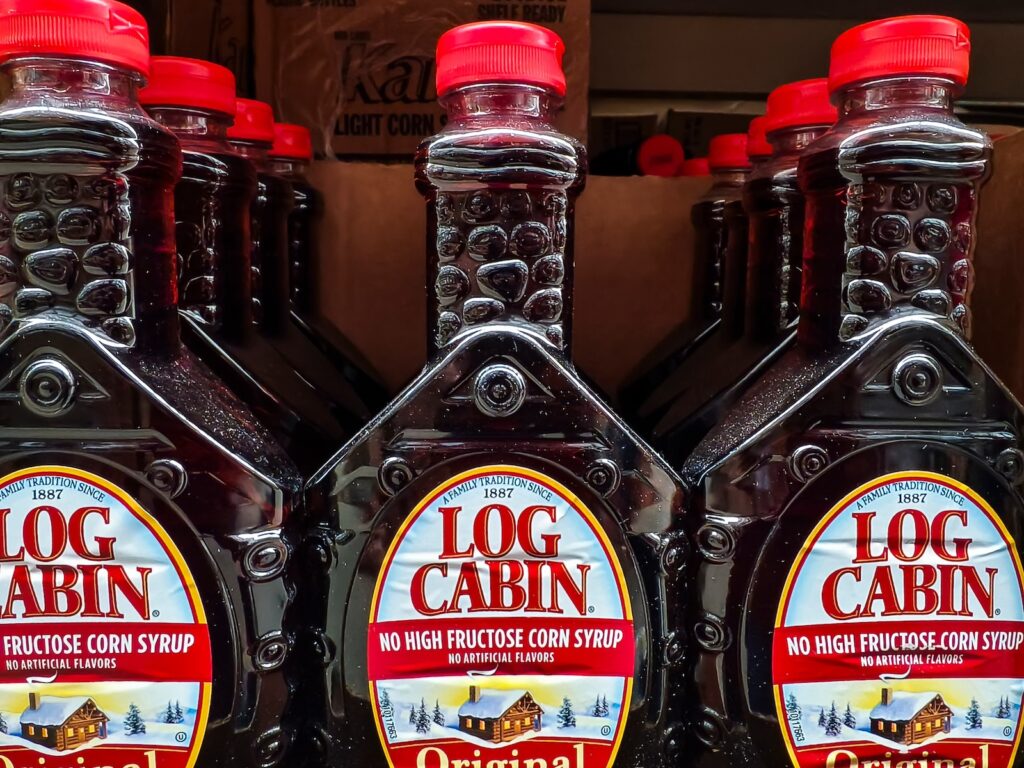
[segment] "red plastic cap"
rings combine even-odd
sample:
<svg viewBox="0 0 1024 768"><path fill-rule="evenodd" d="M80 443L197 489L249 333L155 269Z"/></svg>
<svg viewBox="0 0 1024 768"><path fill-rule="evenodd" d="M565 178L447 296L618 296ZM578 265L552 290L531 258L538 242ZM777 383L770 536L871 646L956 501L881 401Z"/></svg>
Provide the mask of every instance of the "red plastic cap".
<svg viewBox="0 0 1024 768"><path fill-rule="evenodd" d="M954 18L930 15L915 15L890 18L863 24L847 30L836 39L832 46L829 79L829 87L832 92L849 84L877 78L907 75L926 75L947 78L961 86L966 84L969 70L970 36L968 25Z"/></svg>
<svg viewBox="0 0 1024 768"><path fill-rule="evenodd" d="M138 93L141 104L148 106L165 106L200 109L234 116L236 83L233 73L226 67L198 59L164 56L158 56L151 59L150 74L147 86Z"/></svg>
<svg viewBox="0 0 1024 768"><path fill-rule="evenodd" d="M709 145L708 161L711 171L735 169L746 169L752 167L747 151L748 134L742 133L734 134L722 134L712 138Z"/></svg>
<svg viewBox="0 0 1024 768"><path fill-rule="evenodd" d="M115 0L1 0L0 5L0 62L23 56L54 56L86 59L124 68L146 75L149 70L149 40L147 23L140 12Z"/></svg>
<svg viewBox="0 0 1024 768"><path fill-rule="evenodd" d="M478 22L458 26L444 33L438 41L436 64L436 85L439 96L460 87L480 83L507 82L535 85L551 90L563 97L566 91L566 83L562 63L565 47L560 37L551 30L537 25L520 22Z"/></svg>
<svg viewBox="0 0 1024 768"><path fill-rule="evenodd" d="M309 130L302 126L293 124L274 123L274 140L270 155L274 157L307 161L312 160L313 152L311 137Z"/></svg>
<svg viewBox="0 0 1024 768"><path fill-rule="evenodd" d="M672 177L680 175L681 169L685 159L683 147L678 140L667 134L655 134L642 142L639 148L637 156L637 165L641 174L651 176Z"/></svg>
<svg viewBox="0 0 1024 768"><path fill-rule="evenodd" d="M686 159L682 164L680 176L706 176L711 174L708 158L704 157Z"/></svg>
<svg viewBox="0 0 1024 768"><path fill-rule="evenodd" d="M263 143L272 145L274 140L274 118L273 111L270 105L260 101L238 98L235 102L234 124L227 130L227 135L230 140Z"/></svg>
<svg viewBox="0 0 1024 768"><path fill-rule="evenodd" d="M773 154L773 148L767 139L765 126L766 122L766 116L761 116L753 118L749 125L747 137L747 154L750 159L769 157Z"/></svg>
<svg viewBox="0 0 1024 768"><path fill-rule="evenodd" d="M769 96L765 125L766 133L792 127L831 126L837 120L837 110L830 100L829 84L827 78L816 78L785 84L772 91Z"/></svg>

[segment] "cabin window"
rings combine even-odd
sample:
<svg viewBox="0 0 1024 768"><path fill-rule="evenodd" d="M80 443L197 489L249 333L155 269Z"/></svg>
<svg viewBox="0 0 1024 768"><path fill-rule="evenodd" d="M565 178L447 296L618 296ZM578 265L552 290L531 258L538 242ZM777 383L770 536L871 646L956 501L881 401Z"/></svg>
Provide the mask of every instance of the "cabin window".
<svg viewBox="0 0 1024 768"><path fill-rule="evenodd" d="M877 730L880 732L884 732L884 724L882 721L878 721L877 726Z"/></svg>
<svg viewBox="0 0 1024 768"><path fill-rule="evenodd" d="M936 718L933 724L934 727L938 727L941 726L942 722L941 718Z"/></svg>
<svg viewBox="0 0 1024 768"><path fill-rule="evenodd" d="M89 733L94 733L96 730L96 726L96 724L89 725Z"/></svg>
<svg viewBox="0 0 1024 768"><path fill-rule="evenodd" d="M511 721L506 720L503 724L504 730L511 730L512 726L512 725Z"/></svg>
<svg viewBox="0 0 1024 768"><path fill-rule="evenodd" d="M923 730L923 723L918 721L915 725L915 730L919 732Z"/></svg>
<svg viewBox="0 0 1024 768"><path fill-rule="evenodd" d="M524 726L528 726L532 725L533 720L531 716L526 716L524 720Z"/></svg>
<svg viewBox="0 0 1024 768"><path fill-rule="evenodd" d="M69 738L74 736L74 728L69 726L66 730L66 734Z"/></svg>
<svg viewBox="0 0 1024 768"><path fill-rule="evenodd" d="M891 732L896 734L897 730L897 725L894 721L892 724L891 722Z"/></svg>
<svg viewBox="0 0 1024 768"><path fill-rule="evenodd" d="M41 736L45 738L49 736L48 729L49 728L43 727L41 730Z"/></svg>
<svg viewBox="0 0 1024 768"><path fill-rule="evenodd" d="M28 735L31 736L35 735L35 730L34 726L30 725L28 727Z"/></svg>

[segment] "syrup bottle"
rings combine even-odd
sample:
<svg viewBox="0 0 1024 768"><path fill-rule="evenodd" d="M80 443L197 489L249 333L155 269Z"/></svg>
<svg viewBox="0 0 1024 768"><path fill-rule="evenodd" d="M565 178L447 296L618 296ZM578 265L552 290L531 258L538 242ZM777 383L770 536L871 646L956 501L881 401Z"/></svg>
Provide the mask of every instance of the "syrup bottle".
<svg viewBox="0 0 1024 768"><path fill-rule="evenodd" d="M797 162L804 148L823 134L835 120L836 110L830 101L826 78L787 83L770 93L760 145L755 143L753 129L748 147L761 146L769 149L761 163L752 156L753 170L744 188L742 201L727 203L726 216L740 219L731 209L742 205L744 225L749 221L749 240L743 240L748 263L740 278L745 284L738 306L726 304L726 315L735 313L731 334L727 327L691 358L691 366L703 374L680 383L671 405L651 431L651 439L673 464L680 464L737 400L794 342L799 300L803 237L803 202L796 181ZM732 261L726 269L726 281L729 285ZM727 258L734 258L732 240Z"/></svg>
<svg viewBox="0 0 1024 768"><path fill-rule="evenodd" d="M1024 612L1018 545L1024 526L1022 408L968 344L972 246L979 193L992 147L986 135L959 122L951 104L968 77L969 36L965 24L945 17L918 16L872 22L845 32L833 45L829 85L840 113L836 125L803 152L797 176L805 199L804 277L797 347L785 355L705 440L683 467L695 484L693 541L696 551L692 632L698 705L693 721L700 766L1014 765L1020 726Z"/></svg>
<svg viewBox="0 0 1024 768"><path fill-rule="evenodd" d="M0 268L2 275L0 358L0 498L0 633L5 651L0 694L7 719L0 755L9 766L62 764L192 766L279 765L288 759L289 733L281 725L290 687L282 666L289 653L285 616L291 588L284 575L291 545L283 532L302 481L288 458L246 408L179 342L174 246L173 188L181 171L181 153L173 135L146 116L136 97L149 65L147 28L140 13L114 0L5 0L0 7L0 61L12 87L0 106Z"/></svg>
<svg viewBox="0 0 1024 768"><path fill-rule="evenodd" d="M427 200L431 356L421 375L310 486L309 505L324 516L324 537L331 543L330 590L320 646L329 649L324 676L332 764L350 760L368 768L483 760L546 761L546 765L662 765L677 759L681 744L679 667L684 643L677 631L684 550L678 547L682 490L672 474L582 382L569 360L574 203L584 184L585 160L581 144L557 132L550 122L565 93L561 41L551 30L516 22L483 22L455 28L441 37L437 52L437 87L449 120L442 132L420 145L416 166L417 185Z"/></svg>
<svg viewBox="0 0 1024 768"><path fill-rule="evenodd" d="M700 389L710 376L733 363L731 347L743 336L746 295L748 249L748 225L742 197L725 201L722 213L725 243L721 272L722 286L721 319L718 329L688 351L686 365L673 370L646 399L636 415L634 424L643 434L664 436L664 421L690 403L688 398L693 390ZM759 116L750 121L745 147L750 163L751 173L756 173L772 156L772 148L765 135L765 116ZM689 446L691 451L703 434ZM694 371L701 371L700 376L694 376Z"/></svg>
<svg viewBox="0 0 1024 768"><path fill-rule="evenodd" d="M269 153L271 170L290 184L294 197L294 204L288 219L289 277L291 316L293 321L354 387L367 405L376 410L383 406L387 399L383 385L366 360L348 340L328 323L322 321L317 305L317 277L320 273L316 236L316 225L323 208L321 196L308 180L306 172L313 156L311 137L307 128L298 125L275 123L273 144Z"/></svg>
<svg viewBox="0 0 1024 768"><path fill-rule="evenodd" d="M245 401L307 476L317 470L352 433L352 426L339 422L313 385L299 374L252 326L249 211L256 193L256 169L228 145L226 134L235 110L235 78L227 68L200 60L171 57L152 57L148 85L140 93L140 100L154 119L176 135L182 147L183 174L175 189L176 244L179 264L178 286L182 333L185 344Z"/></svg>
<svg viewBox="0 0 1024 768"><path fill-rule="evenodd" d="M294 206L295 195L291 183L275 173L269 154L274 141L273 114L270 106L262 102L238 98L236 102L235 120L227 133L230 144L256 168L257 192L251 210L251 286L254 324L260 334L297 373L319 392L319 397L330 409L335 421L343 424L349 436L366 424L373 412L360 393L339 368L297 326L292 317L289 281L289 219Z"/></svg>
<svg viewBox="0 0 1024 768"><path fill-rule="evenodd" d="M742 186L750 170L750 162L747 152L747 134L716 135L710 142L708 161L712 174L712 187L692 206L691 215L695 232L694 247L694 274L692 282L692 302L695 318L671 334L638 366L638 371L623 388L620 394L627 418L640 427L651 419L651 413L663 400L655 396L655 402L649 402L660 385L675 371L681 368L694 350L718 330L721 321L723 294L723 267L728 237L724 214L726 202L740 198Z"/></svg>

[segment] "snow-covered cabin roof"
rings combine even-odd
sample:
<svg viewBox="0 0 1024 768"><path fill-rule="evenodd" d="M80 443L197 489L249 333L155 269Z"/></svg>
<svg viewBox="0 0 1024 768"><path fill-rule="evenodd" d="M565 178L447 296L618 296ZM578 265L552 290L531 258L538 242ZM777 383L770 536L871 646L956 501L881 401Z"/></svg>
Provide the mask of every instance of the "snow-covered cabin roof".
<svg viewBox="0 0 1024 768"><path fill-rule="evenodd" d="M494 719L500 717L529 692L522 690L482 690L478 701L468 700L459 708L458 716L463 716Z"/></svg>
<svg viewBox="0 0 1024 768"><path fill-rule="evenodd" d="M76 712L92 700L88 697L76 697L72 698L56 697L45 697L40 697L40 703L38 708L24 710L20 717L20 723L41 726L61 726Z"/></svg>
<svg viewBox="0 0 1024 768"><path fill-rule="evenodd" d="M940 694L933 692L923 692L921 693L894 693L889 704L878 704L871 711L869 717L873 719L881 719L891 721L909 721Z"/></svg>

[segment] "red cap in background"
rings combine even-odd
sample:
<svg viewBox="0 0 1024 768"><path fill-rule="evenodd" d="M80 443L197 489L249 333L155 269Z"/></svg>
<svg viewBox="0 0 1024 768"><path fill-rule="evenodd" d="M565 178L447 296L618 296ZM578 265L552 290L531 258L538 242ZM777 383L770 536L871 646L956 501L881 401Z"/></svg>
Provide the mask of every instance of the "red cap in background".
<svg viewBox="0 0 1024 768"><path fill-rule="evenodd" d="M829 78L829 87L832 92L849 84L872 79L895 76L926 75L947 78L961 86L966 84L969 69L970 35L968 26L955 18L931 15L910 15L890 18L866 23L852 28L841 34L832 45Z"/></svg>
<svg viewBox="0 0 1024 768"><path fill-rule="evenodd" d="M722 134L712 138L709 145L708 161L711 171L734 169L749 169L751 164L747 151L747 133L735 133L733 134Z"/></svg>
<svg viewBox="0 0 1024 768"><path fill-rule="evenodd" d="M566 85L562 64L565 47L560 37L554 32L544 27L522 22L501 21L497 22L477 22L458 26L444 33L438 41L436 61L436 88L440 96L460 87L477 83L508 82L529 84L545 87L564 97Z"/></svg>
<svg viewBox="0 0 1024 768"><path fill-rule="evenodd" d="M685 176L705 176L710 175L710 169L709 162L707 157L699 157L685 160L682 164L680 175Z"/></svg>
<svg viewBox="0 0 1024 768"><path fill-rule="evenodd" d="M0 5L0 62L22 56L62 56L91 60L129 69L144 75L149 71L149 40L147 23L140 12L115 0L5 0Z"/></svg>
<svg viewBox="0 0 1024 768"><path fill-rule="evenodd" d="M749 125L747 136L747 155L752 159L770 157L773 153L773 149L766 136L766 116L762 115L752 119Z"/></svg>
<svg viewBox="0 0 1024 768"><path fill-rule="evenodd" d="M139 91L139 101L146 106L163 106L193 108L234 116L236 84L234 74L228 69L220 65L198 59L164 56L156 56L151 59L149 80L146 87Z"/></svg>
<svg viewBox="0 0 1024 768"><path fill-rule="evenodd" d="M683 147L680 142L668 134L655 134L643 141L639 148L637 155L637 163L638 169L643 175L669 177L679 176L685 159Z"/></svg>
<svg viewBox="0 0 1024 768"><path fill-rule="evenodd" d="M837 109L831 102L827 78L816 78L785 84L775 89L769 94L765 125L765 129L768 134L785 128L805 126L831 126L837 120Z"/></svg>
<svg viewBox="0 0 1024 768"><path fill-rule="evenodd" d="M245 141L261 143L272 145L274 140L274 118L273 111L270 105L263 102L249 99L238 98L235 102L234 124L227 131L228 138L233 141Z"/></svg>
<svg viewBox="0 0 1024 768"><path fill-rule="evenodd" d="M274 157L307 161L312 160L313 154L311 136L309 130L300 125L281 123L274 123L274 142L269 154Z"/></svg>

